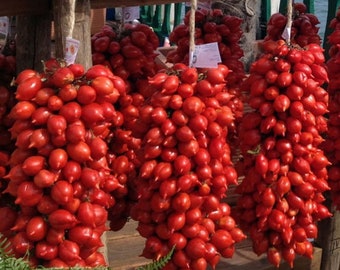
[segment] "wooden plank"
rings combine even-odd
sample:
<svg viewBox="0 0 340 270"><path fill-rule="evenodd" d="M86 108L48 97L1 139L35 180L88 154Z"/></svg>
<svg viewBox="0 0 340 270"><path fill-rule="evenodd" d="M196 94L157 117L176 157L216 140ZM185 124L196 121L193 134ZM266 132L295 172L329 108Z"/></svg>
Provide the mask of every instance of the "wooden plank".
<svg viewBox="0 0 340 270"><path fill-rule="evenodd" d="M133 6L139 6L150 5L159 4L159 5L163 4L174 3L179 3L184 1L182 0L91 0L91 8L95 9L102 8L118 7Z"/></svg>
<svg viewBox="0 0 340 270"><path fill-rule="evenodd" d="M92 66L91 39L91 15L90 0L76 0L75 17L75 26L73 34L73 38L81 41L77 56L75 62L83 65L86 71L88 69Z"/></svg>
<svg viewBox="0 0 340 270"><path fill-rule="evenodd" d="M25 69L34 69L41 72L43 71L43 66L41 60L47 60L51 55L51 42L50 38L51 28L51 18L48 12L47 14L40 16L17 16L16 29L17 36L16 41L21 46L16 46L17 73Z"/></svg>
<svg viewBox="0 0 340 270"><path fill-rule="evenodd" d="M110 231L106 233L106 246L108 254L108 262L111 269L116 270L122 270L135 269L139 266L144 265L151 261L139 256L143 250L145 239L140 236L136 230L137 225L136 221L131 220L125 224L125 226L120 231L116 232Z"/></svg>
<svg viewBox="0 0 340 270"><path fill-rule="evenodd" d="M32 15L45 14L52 10L52 6L50 4L51 1L45 0L9 0L11 1L4 0L0 0L0 16ZM106 8L120 7L131 6L138 6L158 4L179 3L184 2L181 0L91 0L91 8L95 9Z"/></svg>
<svg viewBox="0 0 340 270"><path fill-rule="evenodd" d="M0 16L5 16L26 15L32 15L43 14L48 12L50 8L49 3L50 5L50 1L46 0L1 0L0 3Z"/></svg>
<svg viewBox="0 0 340 270"><path fill-rule="evenodd" d="M83 65L86 70L92 65L91 49L90 18L90 0L80 0L76 1L76 5L72 8L72 0L54 0L53 3L54 23L55 43L55 56L58 58L64 59L65 51L66 38L71 37L80 41L81 41L76 60L76 62Z"/></svg>
<svg viewBox="0 0 340 270"><path fill-rule="evenodd" d="M288 264L284 262L277 268L270 264L267 260L265 255L258 256L253 253L250 247L246 246L242 248L237 248L234 255L232 259L221 259L220 263L217 265L216 270L222 270L226 269L233 270L247 270L251 269L266 270L289 270L291 269ZM294 269L299 270L320 270L320 265L322 253L322 249L315 247L314 250L313 257L311 260L303 256L299 256L295 259L294 264Z"/></svg>
<svg viewBox="0 0 340 270"><path fill-rule="evenodd" d="M123 229L117 232L107 232L107 237L106 242L108 253L108 261L111 269L116 270L130 270L135 269L139 266L150 263L151 261L139 256L144 248L145 239L140 236L136 230L137 222L132 220L127 223ZM249 239L241 242L236 245L236 251L232 259L228 259L222 258L217 266L215 270L223 270L227 269L232 270L247 270L251 269L266 270L289 270L290 268L287 263L283 262L278 269L276 268L268 262L265 255L258 256L251 250L251 243ZM294 270L320 270L320 266L322 253L322 249L314 246L313 260L298 255L294 262Z"/></svg>
<svg viewBox="0 0 340 270"><path fill-rule="evenodd" d="M333 217L323 220L319 222L319 235L316 241L319 246L323 249L323 254L321 266L320 270L340 270L340 212L332 208ZM331 209L330 202L329 198L327 201L329 209Z"/></svg>

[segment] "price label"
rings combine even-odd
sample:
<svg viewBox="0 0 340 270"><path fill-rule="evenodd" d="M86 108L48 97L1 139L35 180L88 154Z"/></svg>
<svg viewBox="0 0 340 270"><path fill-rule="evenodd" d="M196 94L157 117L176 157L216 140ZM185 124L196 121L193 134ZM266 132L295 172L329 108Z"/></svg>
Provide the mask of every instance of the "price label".
<svg viewBox="0 0 340 270"><path fill-rule="evenodd" d="M202 0L197 2L197 7L201 9L205 9L210 10L211 8L212 1L210 0Z"/></svg>
<svg viewBox="0 0 340 270"><path fill-rule="evenodd" d="M65 54L65 60L67 64L68 65L73 64L75 61L78 51L80 43L80 41L72 38L71 37L67 37L66 39Z"/></svg>
<svg viewBox="0 0 340 270"><path fill-rule="evenodd" d="M212 42L214 43L209 43L200 45L196 45L193 53L191 54L190 65L191 66L199 68L216 68L221 61L221 57L219 51L217 42Z"/></svg>
<svg viewBox="0 0 340 270"><path fill-rule="evenodd" d="M131 7L124 7L122 10L122 15L125 22L128 22L136 20L140 18L140 10L139 6L135 6Z"/></svg>
<svg viewBox="0 0 340 270"><path fill-rule="evenodd" d="M7 41L7 37L9 32L9 19L6 15L5 17L0 17L0 52L2 52L5 46Z"/></svg>
<svg viewBox="0 0 340 270"><path fill-rule="evenodd" d="M213 0L200 0L202 1L198 1L197 4L197 8L200 9L204 9L209 10L211 9L212 1ZM192 6L191 5L191 3L190 2L186 2L185 6L186 5L188 7Z"/></svg>
<svg viewBox="0 0 340 270"><path fill-rule="evenodd" d="M282 34L282 38L286 40L284 41L287 41L291 39L291 28L286 26Z"/></svg>

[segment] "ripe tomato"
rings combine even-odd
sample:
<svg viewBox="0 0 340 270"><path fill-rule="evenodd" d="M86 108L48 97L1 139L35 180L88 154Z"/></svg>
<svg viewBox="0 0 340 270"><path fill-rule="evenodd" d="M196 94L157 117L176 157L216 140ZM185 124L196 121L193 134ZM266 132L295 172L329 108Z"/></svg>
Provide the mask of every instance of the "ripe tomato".
<svg viewBox="0 0 340 270"><path fill-rule="evenodd" d="M36 217L32 217L28 222L26 228L26 233L27 239L34 242L39 241L45 238L46 234L47 234L48 226L45 220L40 216L34 216Z"/></svg>
<svg viewBox="0 0 340 270"><path fill-rule="evenodd" d="M73 188L71 184L67 181L63 180L58 180L51 188L50 194L52 199L58 203L59 204L63 205L69 202L73 199Z"/></svg>

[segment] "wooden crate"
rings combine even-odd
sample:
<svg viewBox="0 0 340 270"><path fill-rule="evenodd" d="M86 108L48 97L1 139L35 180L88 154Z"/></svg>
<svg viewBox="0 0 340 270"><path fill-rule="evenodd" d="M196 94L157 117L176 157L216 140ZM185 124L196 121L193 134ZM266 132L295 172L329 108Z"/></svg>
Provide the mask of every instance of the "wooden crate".
<svg viewBox="0 0 340 270"><path fill-rule="evenodd" d="M139 256L144 248L145 239L140 236L136 230L137 222L133 221L129 221L121 231L117 232L107 232L106 237L107 244L106 245L108 257L108 263L113 270L132 270L149 263L151 261ZM247 270L251 269L262 270L289 270L290 268L284 261L278 269L268 263L265 255L259 256L252 252L250 240L245 240L238 244L233 258L227 259L222 258L219 264L217 265L216 270ZM295 259L294 267L295 270L320 270L322 250L315 246L314 251L313 260L300 256Z"/></svg>
<svg viewBox="0 0 340 270"><path fill-rule="evenodd" d="M122 270L135 269L139 266L145 265L151 261L139 256L141 254L144 244L145 239L140 236L136 230L137 222L133 221L129 221L121 231L115 232L110 231L106 233L106 249L108 262L111 268L117 270Z"/></svg>

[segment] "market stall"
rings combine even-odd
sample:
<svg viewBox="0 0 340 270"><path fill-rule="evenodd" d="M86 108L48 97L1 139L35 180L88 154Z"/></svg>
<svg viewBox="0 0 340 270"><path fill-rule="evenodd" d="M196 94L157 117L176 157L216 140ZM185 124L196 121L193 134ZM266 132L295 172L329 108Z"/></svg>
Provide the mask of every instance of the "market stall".
<svg viewBox="0 0 340 270"><path fill-rule="evenodd" d="M326 51L322 48L312 1L302 4L285 3L287 14L267 14L264 38L256 41L256 30L245 39L244 33L260 21L261 15L245 0L244 17L234 16L222 1L215 1L213 8L197 7L196 1L190 1L182 23L174 26L168 37L171 46L163 48L156 33L145 23L135 24L131 21L109 22L97 33L91 33L91 10L120 7L146 6L181 3L176 0L115 1L109 0L0 1L0 16L15 16L15 53L4 57L12 66L6 69L6 83L0 86L2 99L1 146L0 217L6 217L6 222L0 225L1 240L8 238L16 257L25 256L28 249L31 253L30 262L33 267L42 263L45 267L108 266L114 269L136 269L154 261L153 269L238 269L258 268L262 270L285 269L338 270L340 265L339 170L339 128L338 49L339 43L337 1L329 1L328 22L332 23ZM270 7L270 1L262 1L262 6Z"/></svg>

